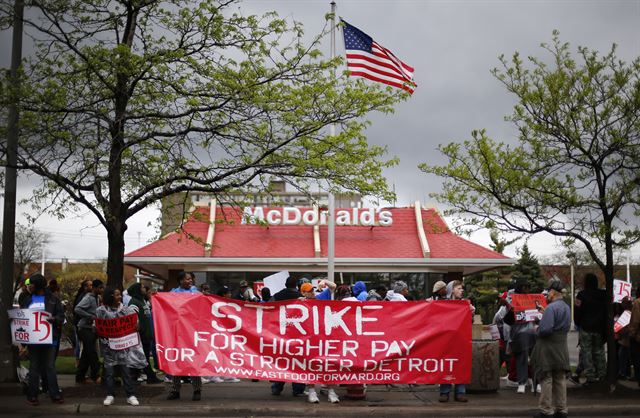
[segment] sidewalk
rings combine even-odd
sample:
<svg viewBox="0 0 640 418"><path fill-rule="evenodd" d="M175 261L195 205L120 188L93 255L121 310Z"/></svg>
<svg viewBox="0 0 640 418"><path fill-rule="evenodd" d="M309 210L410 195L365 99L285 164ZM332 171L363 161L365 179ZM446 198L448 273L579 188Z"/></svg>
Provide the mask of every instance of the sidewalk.
<svg viewBox="0 0 640 418"><path fill-rule="evenodd" d="M513 388L501 388L498 392L483 394L468 394L469 402L465 404L452 401L444 404L438 403L438 386L426 385L413 386L401 385L395 389L382 385L369 385L365 401L352 401L344 398L345 388L339 388L338 393L342 399L340 404L330 404L325 395L320 394L320 404L308 404L305 396L293 398L289 383L281 396L271 396L269 382L253 382L244 380L239 383L212 383L203 386L201 402L191 402L191 385L183 384L181 400L167 402L168 385L139 385L138 393L141 406L135 407L127 405L121 387L116 391L116 403L108 407L101 405L105 395L103 387L92 385L75 385L73 375L60 375L59 380L66 401L65 405L53 405L45 394L40 397L41 405L34 407L27 405L19 387L14 384L0 384L0 415L39 417L44 416L99 416L103 415L124 416L328 416L336 417L375 416L523 416L532 416L537 410L537 398L531 392L518 396ZM568 389L568 402L571 416L640 416L640 390L635 382L621 382L613 395L570 385Z"/></svg>

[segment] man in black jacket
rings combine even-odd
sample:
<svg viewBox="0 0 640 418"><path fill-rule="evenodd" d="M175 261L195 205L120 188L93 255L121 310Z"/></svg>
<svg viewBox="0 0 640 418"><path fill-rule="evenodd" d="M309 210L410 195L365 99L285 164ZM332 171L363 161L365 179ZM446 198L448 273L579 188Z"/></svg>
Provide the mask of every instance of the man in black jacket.
<svg viewBox="0 0 640 418"><path fill-rule="evenodd" d="M28 345L29 369L29 385L27 402L32 405L38 405L38 395L41 369L46 375L49 395L54 403L65 403L58 386L55 364L55 348L61 336L61 330L64 319L64 311L60 300L54 295L46 291L46 280L41 274L37 273L29 278L34 291L21 301L20 308L45 311L51 315L46 319L51 325L52 339L53 345L35 344Z"/></svg>
<svg viewBox="0 0 640 418"><path fill-rule="evenodd" d="M276 293L272 296L271 301L295 300L303 296L297 289L297 280L292 277L288 277L285 283L285 288ZM272 395L280 395L284 387L284 382L273 381L271 387ZM301 383L292 383L293 392L293 396L303 395L306 385Z"/></svg>
<svg viewBox="0 0 640 418"><path fill-rule="evenodd" d="M606 323L606 292L598 287L598 278L593 274L590 273L585 275L584 282L584 290L580 291L576 297L574 318L575 324L581 329L579 334L581 353L583 357L584 365L584 373L587 379L586 385L593 384L604 379L606 372L606 363L604 350Z"/></svg>

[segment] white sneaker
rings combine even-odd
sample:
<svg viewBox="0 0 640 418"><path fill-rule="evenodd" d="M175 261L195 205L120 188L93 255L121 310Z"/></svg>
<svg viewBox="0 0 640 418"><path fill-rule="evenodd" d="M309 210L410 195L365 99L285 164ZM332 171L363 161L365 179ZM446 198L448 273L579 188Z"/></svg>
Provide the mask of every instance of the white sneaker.
<svg viewBox="0 0 640 418"><path fill-rule="evenodd" d="M105 406L109 406L113 404L115 399L114 400L114 396L109 395L104 399L103 404Z"/></svg>
<svg viewBox="0 0 640 418"><path fill-rule="evenodd" d="M129 396L126 401L127 403L133 406L138 406L139 404L139 402L135 395L134 397L133 395L131 396Z"/></svg>
<svg viewBox="0 0 640 418"><path fill-rule="evenodd" d="M541 393L541 385L539 384L537 384L535 390L536 388L535 393ZM533 384L531 389L532 393L534 393L534 389Z"/></svg>
<svg viewBox="0 0 640 418"><path fill-rule="evenodd" d="M222 377L218 376L214 376L209 378L209 383L220 383L224 382L224 379Z"/></svg>
<svg viewBox="0 0 640 418"><path fill-rule="evenodd" d="M143 382L147 380L147 378L146 374L142 374L138 377L137 382Z"/></svg>
<svg viewBox="0 0 640 418"><path fill-rule="evenodd" d="M223 381L229 383L237 383L241 382L241 380L237 378L229 377L228 378L224 378Z"/></svg>
<svg viewBox="0 0 640 418"><path fill-rule="evenodd" d="M329 389L331 390L328 390L328 398L330 402L335 404L340 402L340 400L338 396L333 389Z"/></svg>
<svg viewBox="0 0 640 418"><path fill-rule="evenodd" d="M319 403L319 399L317 394L314 389L314 391L309 391L308 396L308 402L311 403Z"/></svg>
<svg viewBox="0 0 640 418"><path fill-rule="evenodd" d="M519 385L516 391L516 393L520 394L524 394L526 391L526 385L522 384L520 385Z"/></svg>
<svg viewBox="0 0 640 418"><path fill-rule="evenodd" d="M507 376L506 381L506 387L510 387L517 388L519 385L517 381L514 381L510 380Z"/></svg>

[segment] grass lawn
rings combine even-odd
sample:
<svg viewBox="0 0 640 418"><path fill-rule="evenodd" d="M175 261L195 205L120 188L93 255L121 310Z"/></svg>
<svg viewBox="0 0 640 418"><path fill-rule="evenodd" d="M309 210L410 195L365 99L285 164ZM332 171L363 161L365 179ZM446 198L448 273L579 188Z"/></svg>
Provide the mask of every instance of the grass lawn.
<svg viewBox="0 0 640 418"><path fill-rule="evenodd" d="M75 364L75 357L71 356L59 356L56 360L56 370L58 374L75 374L76 369ZM20 362L24 367L29 368L29 360L24 360Z"/></svg>

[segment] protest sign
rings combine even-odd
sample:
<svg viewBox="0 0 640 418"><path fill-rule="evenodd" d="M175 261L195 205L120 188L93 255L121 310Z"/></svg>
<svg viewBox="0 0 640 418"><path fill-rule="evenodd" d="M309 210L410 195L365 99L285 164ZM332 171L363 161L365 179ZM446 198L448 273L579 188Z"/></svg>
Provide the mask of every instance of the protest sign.
<svg viewBox="0 0 640 418"><path fill-rule="evenodd" d="M618 332L629 324L631 317L631 311L627 310L625 310L617 319L614 324L614 333L618 333Z"/></svg>
<svg viewBox="0 0 640 418"><path fill-rule="evenodd" d="M221 375L252 379L331 384L362 383L416 383L423 384L446 383L469 383L471 368L471 315L468 301L426 301L406 303L299 300L258 304L197 294L159 293L153 299L154 324L160 368L168 374L199 376Z"/></svg>
<svg viewBox="0 0 640 418"><path fill-rule="evenodd" d="M631 283L623 280L614 279L614 289L613 293L614 303L619 303L626 297L631 300L631 295L632 285Z"/></svg>
<svg viewBox="0 0 640 418"><path fill-rule="evenodd" d="M273 295L281 290L285 288L285 284L286 280L289 276L289 271L282 271L269 276L268 276L263 279L264 287L270 288L271 295Z"/></svg>
<svg viewBox="0 0 640 418"><path fill-rule="evenodd" d="M488 329L492 339L495 340L501 340L500 333L498 326L495 324L491 324Z"/></svg>
<svg viewBox="0 0 640 418"><path fill-rule="evenodd" d="M516 322L522 323L525 322L532 322L542 317L542 313L538 309L538 307L546 307L547 303L545 296L541 294L523 294L513 293L511 302L514 312Z"/></svg>
<svg viewBox="0 0 640 418"><path fill-rule="evenodd" d="M11 331L13 344L52 344L52 325L48 320L52 315L48 312L40 310L24 309L12 309L8 311L11 322Z"/></svg>
<svg viewBox="0 0 640 418"><path fill-rule="evenodd" d="M259 297L261 297L262 288L266 287L265 286L264 282L260 281L255 281L257 282L253 282L253 290L255 295Z"/></svg>
<svg viewBox="0 0 640 418"><path fill-rule="evenodd" d="M109 347L113 350L123 350L131 347L136 346L140 343L137 330L138 318L137 313L109 319L103 319L95 318L95 324L98 337L108 338Z"/></svg>

